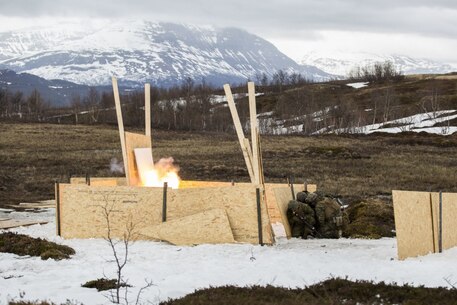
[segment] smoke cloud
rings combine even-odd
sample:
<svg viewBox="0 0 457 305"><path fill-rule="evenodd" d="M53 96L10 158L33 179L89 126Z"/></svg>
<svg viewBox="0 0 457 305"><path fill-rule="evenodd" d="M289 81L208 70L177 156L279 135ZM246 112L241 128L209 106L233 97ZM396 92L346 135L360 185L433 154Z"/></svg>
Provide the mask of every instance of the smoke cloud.
<svg viewBox="0 0 457 305"><path fill-rule="evenodd" d="M117 158L112 158L110 162L110 171L113 173L124 173L124 166L122 161L118 161Z"/></svg>

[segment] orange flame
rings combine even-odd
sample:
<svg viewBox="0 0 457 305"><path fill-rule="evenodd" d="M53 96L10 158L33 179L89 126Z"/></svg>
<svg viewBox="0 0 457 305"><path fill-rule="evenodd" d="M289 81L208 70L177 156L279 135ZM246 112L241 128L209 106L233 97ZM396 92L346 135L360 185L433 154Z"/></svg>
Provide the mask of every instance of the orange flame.
<svg viewBox="0 0 457 305"><path fill-rule="evenodd" d="M163 187L165 181L168 185L168 187L175 189L179 188L180 180L179 175L178 177L179 168L173 164L174 160L171 156L168 158L161 158L158 162L154 164L154 168L145 172L141 179L143 186L150 187Z"/></svg>

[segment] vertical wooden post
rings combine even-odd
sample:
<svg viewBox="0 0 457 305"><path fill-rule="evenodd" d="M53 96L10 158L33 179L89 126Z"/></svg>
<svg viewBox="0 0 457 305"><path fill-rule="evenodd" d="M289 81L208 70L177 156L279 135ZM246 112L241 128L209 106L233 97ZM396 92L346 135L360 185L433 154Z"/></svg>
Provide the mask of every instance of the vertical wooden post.
<svg viewBox="0 0 457 305"><path fill-rule="evenodd" d="M230 110L237 134L242 151L251 181L253 183L255 183L255 180L253 171L252 162L249 158L248 150L245 144L245 139L243 131L239 117L233 97L229 84L224 84L224 90L227 98L228 104Z"/></svg>
<svg viewBox="0 0 457 305"><path fill-rule="evenodd" d="M262 224L261 209L260 188L259 190L258 186L256 189L256 193L257 211L258 229L258 233L259 243L262 247L264 245L263 240Z"/></svg>
<svg viewBox="0 0 457 305"><path fill-rule="evenodd" d="M150 84L145 84L145 135L147 136L151 136L151 107L150 88Z"/></svg>
<svg viewBox="0 0 457 305"><path fill-rule="evenodd" d="M129 173L127 161L127 154L125 140L124 126L123 122L121 105L119 92L117 80L115 77L112 77L112 83L114 95L116 110L118 125L119 132L121 145L122 153L123 158L124 170L127 180L127 185L130 185L129 180Z"/></svg>
<svg viewBox="0 0 457 305"><path fill-rule="evenodd" d="M166 222L167 214L167 191L168 183L166 182L164 182L163 189L163 200L162 217L162 222Z"/></svg>
<svg viewBox="0 0 457 305"><path fill-rule="evenodd" d="M260 185L259 162L258 140L257 133L257 116L256 109L255 90L255 86L253 82L248 82L248 88L249 106L250 114L251 136L252 152L253 156L252 165L253 163L254 180L256 185Z"/></svg>
<svg viewBox="0 0 457 305"><path fill-rule="evenodd" d="M58 180L56 180L55 183L55 192L56 210L56 232L58 236L61 236L61 218L60 199L60 185Z"/></svg>
<svg viewBox="0 0 457 305"><path fill-rule="evenodd" d="M290 182L290 187L293 201L294 200L296 199L295 195L294 186L294 176L291 176L289 180Z"/></svg>

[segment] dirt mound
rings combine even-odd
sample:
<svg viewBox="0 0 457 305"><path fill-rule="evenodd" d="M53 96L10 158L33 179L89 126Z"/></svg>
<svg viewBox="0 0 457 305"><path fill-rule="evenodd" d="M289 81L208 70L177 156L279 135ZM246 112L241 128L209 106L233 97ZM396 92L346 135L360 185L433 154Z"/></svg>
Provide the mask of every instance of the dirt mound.
<svg viewBox="0 0 457 305"><path fill-rule="evenodd" d="M383 237L391 237L395 236L395 228L393 210L393 204L390 202L375 198L370 199L365 199L357 203L351 204L346 211L349 219L349 224L343 233L343 236L355 238L373 238L375 239Z"/></svg>

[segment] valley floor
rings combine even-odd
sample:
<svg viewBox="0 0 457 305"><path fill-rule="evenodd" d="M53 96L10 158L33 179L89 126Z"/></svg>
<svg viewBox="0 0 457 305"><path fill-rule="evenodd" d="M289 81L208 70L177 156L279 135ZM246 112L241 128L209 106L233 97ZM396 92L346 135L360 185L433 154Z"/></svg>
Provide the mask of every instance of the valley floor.
<svg viewBox="0 0 457 305"><path fill-rule="evenodd" d="M457 282L457 247L443 253L399 261L396 257L396 238L384 238L379 240L346 239L334 240L280 240L275 246L229 245L203 245L191 247L180 247L157 242L138 241L130 247L130 259L125 269L125 276L131 285L131 299L135 296L147 279L155 284L143 293L143 300L155 303L172 298L181 297L198 289L212 286L233 285L239 286L260 285L269 285L285 287L304 287L334 277L388 282L402 284L423 285L427 287L446 287L451 288L451 284ZM107 293L81 287L85 282L103 277L114 278L115 270L112 253L106 241L100 239L76 240L64 240L55 235L54 210L49 208L41 213L15 212L9 213L10 217L29 217L51 221L47 224L15 229L16 232L44 238L73 247L77 253L69 260L56 261L50 260L45 261L35 257L20 257L14 254L0 253L0 304L6 304L11 299L19 299L22 294L26 300L47 299L56 302L64 302L68 299L88 304L102 304L109 303L106 297Z"/></svg>

